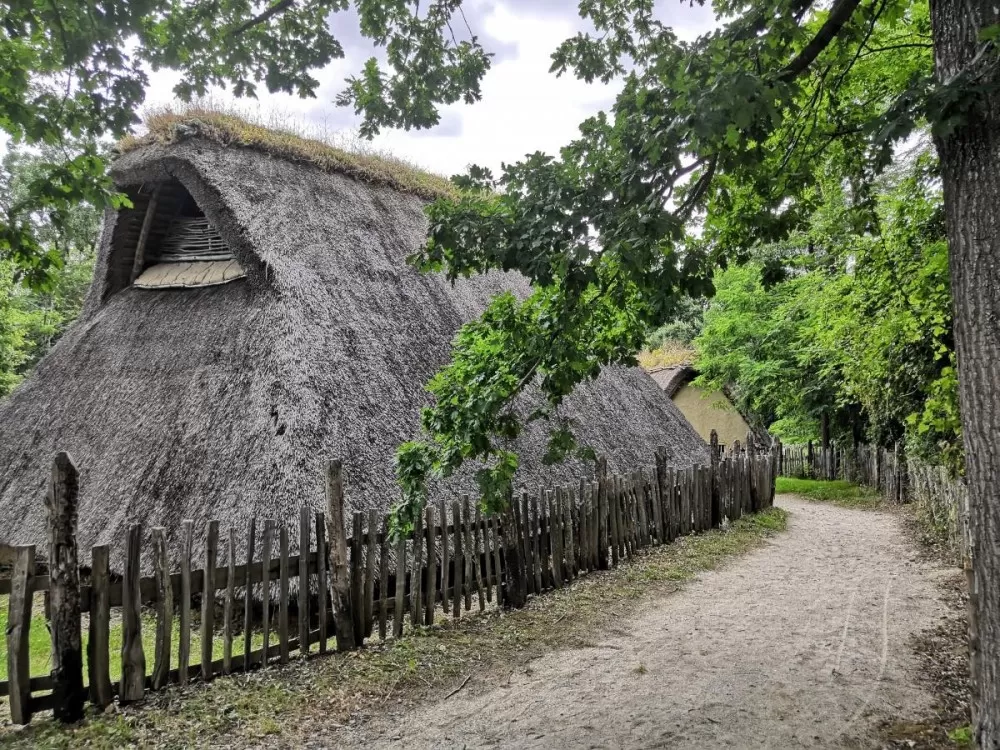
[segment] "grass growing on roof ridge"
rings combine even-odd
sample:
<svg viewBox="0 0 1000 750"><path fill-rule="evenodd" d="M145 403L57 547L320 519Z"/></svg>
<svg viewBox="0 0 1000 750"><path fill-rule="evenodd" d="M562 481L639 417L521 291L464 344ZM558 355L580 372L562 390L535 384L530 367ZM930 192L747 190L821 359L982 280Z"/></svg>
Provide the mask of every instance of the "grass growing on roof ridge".
<svg viewBox="0 0 1000 750"><path fill-rule="evenodd" d="M650 548L613 570L585 575L566 588L530 598L527 608L502 614L495 611L408 632L402 639L373 644L353 653L339 654L214 680L211 684L150 694L148 707L131 707L65 728L42 716L18 733L0 734L0 746L43 749L158 745L176 747L202 745L207 737L222 737L232 746L272 744L261 739L272 734L280 746L303 746L333 726L347 724L383 710L389 700L411 702L447 695L471 675L480 680L501 682L536 657L555 650L595 646L598 635L654 598L680 590L701 571L715 569L737 556L760 547L786 527L787 513L778 507L739 520L727 528L681 538L671 544ZM335 745L335 737L326 734L325 740Z"/></svg>
<svg viewBox="0 0 1000 750"><path fill-rule="evenodd" d="M148 111L143 121L148 132L144 135L124 137L117 146L124 154L150 144L169 144L196 134L220 144L255 149L285 159L310 163L325 171L342 173L364 182L387 186L425 198L456 197L458 189L445 177L428 172L390 154L365 149L358 141L347 149L317 137L311 137L291 120L267 123L249 113L213 105L196 104L180 107L168 106Z"/></svg>
<svg viewBox="0 0 1000 750"><path fill-rule="evenodd" d="M871 509L878 507L882 502L878 494L874 489L860 486L843 480L828 480L798 479L786 477L779 477L776 482L776 492L797 495L806 499L830 503L844 507Z"/></svg>
<svg viewBox="0 0 1000 750"><path fill-rule="evenodd" d="M668 342L655 349L642 351L637 356L640 366L647 371L667 367L690 364L694 361L695 353L693 348L673 342Z"/></svg>

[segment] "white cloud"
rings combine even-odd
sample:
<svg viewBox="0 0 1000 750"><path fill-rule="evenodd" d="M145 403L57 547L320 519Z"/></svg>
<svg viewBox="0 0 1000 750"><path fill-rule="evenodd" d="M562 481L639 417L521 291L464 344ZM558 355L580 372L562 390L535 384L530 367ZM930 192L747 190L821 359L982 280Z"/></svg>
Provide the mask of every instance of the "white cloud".
<svg viewBox="0 0 1000 750"><path fill-rule="evenodd" d="M472 30L487 44L503 50L483 82L483 99L475 105L458 104L443 108L441 126L429 131L385 131L372 144L435 172L448 175L461 172L472 162L498 170L501 163L519 160L527 153L541 151L553 154L578 135L578 125L588 117L610 106L621 84L587 84L568 75L558 78L549 73L550 57L558 44L585 26L575 12L576 0L552 0L542 3L519 0L471 0L468 13ZM358 71L365 57L373 54L352 43L346 46L349 58L332 64L318 76L322 82L317 99L308 100L262 92L258 101L243 100L237 106L280 118L286 117L329 132L357 127L358 119L353 113L332 104L347 76ZM673 1L658 3L657 14L683 38L690 39L713 28L714 22L710 8ZM154 73L147 102L152 105L170 102L175 73ZM225 92L216 92L212 97L225 101L232 99ZM337 18L337 27L354 20L345 15Z"/></svg>

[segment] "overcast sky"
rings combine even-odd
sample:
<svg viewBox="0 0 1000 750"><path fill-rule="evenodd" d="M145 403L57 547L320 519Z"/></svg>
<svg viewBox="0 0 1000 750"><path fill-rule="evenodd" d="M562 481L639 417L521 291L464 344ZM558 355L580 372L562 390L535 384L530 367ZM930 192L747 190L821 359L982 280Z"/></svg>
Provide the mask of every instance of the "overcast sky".
<svg viewBox="0 0 1000 750"><path fill-rule="evenodd" d="M437 173L449 175L464 171L472 162L498 170L501 162L512 162L537 149L553 153L576 136L578 123L612 103L619 86L589 85L568 76L557 78L549 72L550 56L560 42L585 27L577 12L578 0L466 0L464 5L471 28L495 59L482 84L483 100L474 105L459 104L444 108L440 125L428 131L388 131L377 137L373 144ZM346 13L334 16L333 25L347 56L316 75L322 83L316 99L304 100L292 96L261 94L258 101L242 100L237 106L268 116L286 116L299 123L332 133L349 133L359 122L351 111L333 104L348 75L359 72L364 61L376 51L359 33L354 16ZM713 28L712 9L675 0L658 2L658 15L683 38L692 38ZM147 104L169 103L175 75L168 73L153 74ZM226 100L224 92L211 98Z"/></svg>

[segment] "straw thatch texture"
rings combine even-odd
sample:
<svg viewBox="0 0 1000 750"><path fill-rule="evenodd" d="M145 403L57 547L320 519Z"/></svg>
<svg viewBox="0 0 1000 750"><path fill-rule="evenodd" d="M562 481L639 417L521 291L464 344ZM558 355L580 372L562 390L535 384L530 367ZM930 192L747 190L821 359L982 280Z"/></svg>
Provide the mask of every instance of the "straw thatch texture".
<svg viewBox="0 0 1000 750"><path fill-rule="evenodd" d="M698 374L690 364L681 364L672 366L656 368L647 372L666 394L672 398L682 386L694 379Z"/></svg>
<svg viewBox="0 0 1000 750"><path fill-rule="evenodd" d="M120 553L128 523L165 526L175 542L182 518L193 518L199 536L211 517L235 526L241 537L251 515L295 521L301 503L323 508L323 465L332 456L344 459L347 501L353 509L386 508L398 498L393 465L395 447L418 432L418 407L428 399L422 385L448 359L450 340L461 323L477 315L500 288L526 289L520 277L494 274L449 285L441 276L421 275L403 262L423 241L426 227L421 198L251 151L194 139L167 146L151 145L120 157L113 173L119 185L132 188L174 178L186 187L233 251L247 277L222 286L185 290L143 290L121 284L121 268L132 267L126 235L135 217L108 215L94 280L82 317L0 409L0 543L35 543L44 537L43 497L53 452L67 449L81 468L80 545L107 543ZM673 466L708 461L705 445L643 371L612 368L569 399L562 412L572 418L580 438L608 457L611 470L621 471L652 463L655 447L666 445ZM593 470L573 462L552 468L541 466L545 426L536 424L518 446L524 461L518 483L525 488L581 476ZM475 492L468 473L434 489L436 493Z"/></svg>

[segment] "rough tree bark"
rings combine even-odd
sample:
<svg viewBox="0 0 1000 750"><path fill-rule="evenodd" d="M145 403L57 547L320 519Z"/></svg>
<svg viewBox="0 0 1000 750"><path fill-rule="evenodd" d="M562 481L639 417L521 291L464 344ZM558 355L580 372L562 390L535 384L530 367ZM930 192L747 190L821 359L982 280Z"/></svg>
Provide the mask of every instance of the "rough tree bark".
<svg viewBox="0 0 1000 750"><path fill-rule="evenodd" d="M970 497L973 567L977 581L979 631L978 682L973 703L979 747L991 749L1000 748L1000 530L1000 381L995 366L1000 354L1000 199L1000 99L996 49L979 41L979 30L1000 23L1000 6L985 0L931 0L936 74L940 83L952 82L961 74L972 73L977 84L986 85L986 90L950 132L935 135L943 182L953 292L961 406ZM977 644L971 644L974 658Z"/></svg>

